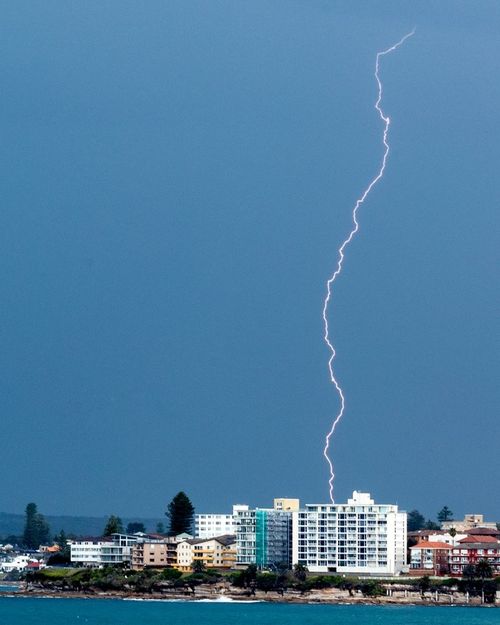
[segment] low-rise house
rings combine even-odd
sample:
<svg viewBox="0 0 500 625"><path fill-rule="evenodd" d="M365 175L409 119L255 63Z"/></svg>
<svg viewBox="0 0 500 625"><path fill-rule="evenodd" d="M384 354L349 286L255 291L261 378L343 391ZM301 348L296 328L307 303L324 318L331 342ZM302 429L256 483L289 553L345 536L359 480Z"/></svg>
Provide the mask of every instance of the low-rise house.
<svg viewBox="0 0 500 625"><path fill-rule="evenodd" d="M51 555L55 554L61 550L60 546L56 544L52 545L40 545L39 549L40 553Z"/></svg>
<svg viewBox="0 0 500 625"><path fill-rule="evenodd" d="M449 561L450 553L453 547L449 543L441 542L421 541L410 548L410 574L415 575L431 575L436 576L449 574Z"/></svg>
<svg viewBox="0 0 500 625"><path fill-rule="evenodd" d="M11 558L5 561L0 562L0 571L5 572L11 572L15 570L20 571L31 569L37 569L42 568L45 566L42 560L37 559L32 557L33 556L22 554L24 555L19 555L14 558Z"/></svg>

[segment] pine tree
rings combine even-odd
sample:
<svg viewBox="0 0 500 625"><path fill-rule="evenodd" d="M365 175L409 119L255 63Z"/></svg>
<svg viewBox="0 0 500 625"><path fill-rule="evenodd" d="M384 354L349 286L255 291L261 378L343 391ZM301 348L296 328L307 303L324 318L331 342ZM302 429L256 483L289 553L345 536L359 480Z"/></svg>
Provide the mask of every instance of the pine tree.
<svg viewBox="0 0 500 625"><path fill-rule="evenodd" d="M169 520L169 535L177 535L183 533L192 534L194 515L194 507L185 493L182 491L175 496L169 504L166 513L165 513Z"/></svg>
<svg viewBox="0 0 500 625"><path fill-rule="evenodd" d="M49 541L50 529L48 524L42 514L38 513L37 505L32 502L27 505L25 515L25 526L23 536L23 543L26 548L31 549L37 549L41 544L45 544Z"/></svg>
<svg viewBox="0 0 500 625"><path fill-rule="evenodd" d="M447 507L449 506L445 506L438 512L437 519L440 523L441 523L445 522L449 520L452 520L453 516L453 512Z"/></svg>

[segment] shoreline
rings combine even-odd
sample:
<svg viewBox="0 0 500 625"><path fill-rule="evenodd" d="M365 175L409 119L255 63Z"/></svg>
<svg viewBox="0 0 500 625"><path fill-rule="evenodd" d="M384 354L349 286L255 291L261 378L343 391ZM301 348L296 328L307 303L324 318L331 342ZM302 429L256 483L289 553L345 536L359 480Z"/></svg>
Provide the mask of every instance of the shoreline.
<svg viewBox="0 0 500 625"><path fill-rule="evenodd" d="M126 591L108 591L104 592L82 591L65 591L57 589L27 588L21 588L17 591L0 593L0 597L26 598L91 599L134 601L177 602L250 603L268 603L318 605L349 605L441 607L475 607L496 608L500 607L498 603L481 603L480 597L474 597L467 601L466 597L441 594L430 596L403 596L399 597L385 595L376 597L369 597L356 595L350 596L338 592L324 591L310 591L306 594L301 594L295 591L288 591L282 595L274 591L265 592L257 591L253 596L247 593L226 591L218 592L211 588L198 588L196 593L188 593L171 591L163 592L140 593Z"/></svg>

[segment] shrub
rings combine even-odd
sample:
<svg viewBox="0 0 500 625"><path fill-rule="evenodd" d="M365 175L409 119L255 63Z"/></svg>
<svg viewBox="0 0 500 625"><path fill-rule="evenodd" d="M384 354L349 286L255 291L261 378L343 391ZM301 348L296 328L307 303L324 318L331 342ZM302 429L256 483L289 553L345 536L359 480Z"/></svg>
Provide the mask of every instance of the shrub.
<svg viewBox="0 0 500 625"><path fill-rule="evenodd" d="M273 573L258 573L256 577L256 588L263 591L267 592L274 589L276 587L277 579L277 575Z"/></svg>
<svg viewBox="0 0 500 625"><path fill-rule="evenodd" d="M167 581L175 582L177 580L181 577L182 577L182 572L176 569L169 567L167 567L162 571L160 576L162 580Z"/></svg>
<svg viewBox="0 0 500 625"><path fill-rule="evenodd" d="M380 596L385 594L385 590L379 582L375 580L367 580L362 582L357 585L357 589L361 591L363 595L368 596Z"/></svg>

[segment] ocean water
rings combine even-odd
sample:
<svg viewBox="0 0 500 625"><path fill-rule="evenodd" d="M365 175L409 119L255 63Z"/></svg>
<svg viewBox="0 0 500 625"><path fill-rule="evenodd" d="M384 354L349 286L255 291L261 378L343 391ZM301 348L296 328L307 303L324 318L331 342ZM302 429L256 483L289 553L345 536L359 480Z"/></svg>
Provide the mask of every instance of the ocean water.
<svg viewBox="0 0 500 625"><path fill-rule="evenodd" d="M297 605L258 603L135 601L79 599L45 599L0 597L0 625L66 625L70 624L103 625L378 625L498 625L500 613L496 608L426 607L409 606L381 607L377 606Z"/></svg>

